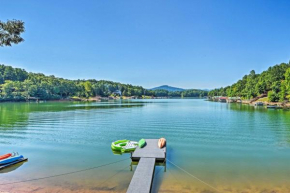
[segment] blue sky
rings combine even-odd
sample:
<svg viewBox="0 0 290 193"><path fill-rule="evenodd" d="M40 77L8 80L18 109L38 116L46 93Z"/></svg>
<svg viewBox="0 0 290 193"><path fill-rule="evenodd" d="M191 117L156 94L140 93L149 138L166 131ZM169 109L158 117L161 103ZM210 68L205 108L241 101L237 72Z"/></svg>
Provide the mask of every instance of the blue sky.
<svg viewBox="0 0 290 193"><path fill-rule="evenodd" d="M0 47L0 63L22 68L34 72L40 72L51 75L72 79L89 79L89 78L110 80L142 86L149 88L165 84L185 88L212 88L226 86L235 82L253 69L258 73L276 64L290 61L290 1L253 0L249 1L201 0L197 1L191 0L162 0L142 1L130 0L122 1L118 0L86 1L37 1L14 1L0 0L0 20L19 19L25 21L26 31L23 35L25 42L11 47Z"/></svg>

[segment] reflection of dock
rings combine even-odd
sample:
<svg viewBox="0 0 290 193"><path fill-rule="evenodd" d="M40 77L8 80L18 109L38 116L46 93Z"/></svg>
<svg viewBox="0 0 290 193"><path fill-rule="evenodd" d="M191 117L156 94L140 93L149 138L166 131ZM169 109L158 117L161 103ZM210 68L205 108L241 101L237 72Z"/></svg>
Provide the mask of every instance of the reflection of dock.
<svg viewBox="0 0 290 193"><path fill-rule="evenodd" d="M135 151L133 153L131 157L132 161L139 161L139 162L133 177L128 188L127 193L149 193L151 190L152 183L154 175L155 163L156 162L165 162L166 160L166 147L160 149L158 146L158 139L146 139L146 146L142 148L137 147Z"/></svg>

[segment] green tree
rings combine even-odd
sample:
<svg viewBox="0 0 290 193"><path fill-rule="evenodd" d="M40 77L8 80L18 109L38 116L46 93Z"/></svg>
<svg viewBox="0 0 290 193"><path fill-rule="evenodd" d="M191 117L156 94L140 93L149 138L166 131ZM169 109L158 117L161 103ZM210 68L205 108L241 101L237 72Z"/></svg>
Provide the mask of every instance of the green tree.
<svg viewBox="0 0 290 193"><path fill-rule="evenodd" d="M279 96L277 95L278 94L272 91L269 91L268 94L268 98L270 102L275 102L279 100Z"/></svg>
<svg viewBox="0 0 290 193"><path fill-rule="evenodd" d="M256 92L255 86L256 88L256 77L257 77L255 72L253 69L247 77L246 79L246 83L245 90L244 88L246 98L249 99L256 97L257 93Z"/></svg>
<svg viewBox="0 0 290 193"><path fill-rule="evenodd" d="M16 75L14 70L11 66L7 66L4 71L3 77L4 75L4 80L12 80L10 81L16 80Z"/></svg>
<svg viewBox="0 0 290 193"><path fill-rule="evenodd" d="M17 81L24 81L26 78L27 80L28 74L25 70L19 68L15 68L14 71L15 77Z"/></svg>
<svg viewBox="0 0 290 193"><path fill-rule="evenodd" d="M36 85L30 85L28 89L28 96L32 97L36 97L37 95L37 93L38 89Z"/></svg>
<svg viewBox="0 0 290 193"><path fill-rule="evenodd" d="M17 44L24 41L25 40L21 37L21 33L22 33L25 31L24 22L20 20L7 20L7 22L0 21L0 46L11 46L11 44Z"/></svg>
<svg viewBox="0 0 290 193"><path fill-rule="evenodd" d="M4 78L2 74L0 74L0 84L3 84L4 82Z"/></svg>
<svg viewBox="0 0 290 193"><path fill-rule="evenodd" d="M269 100L272 101L284 100L286 94L287 99L290 94L289 87L290 79L290 62L288 63L282 63L269 68L265 71L260 74L256 74L255 71L251 71L249 75L245 75L243 78L232 85L224 88L215 89L209 92L209 96L222 96L226 95L227 96L240 97L245 99L253 98L259 95L269 93ZM287 78L289 79L287 82Z"/></svg>
<svg viewBox="0 0 290 193"><path fill-rule="evenodd" d="M5 81L5 84L3 86L3 92L6 98L11 98L13 97L12 93L14 89L13 86L13 82L11 81Z"/></svg>
<svg viewBox="0 0 290 193"><path fill-rule="evenodd" d="M282 81L280 90L281 90L279 94L279 101L282 102L285 100L287 94L286 85L286 81Z"/></svg>
<svg viewBox="0 0 290 193"><path fill-rule="evenodd" d="M84 82L83 86L84 85L85 92L85 96L88 97L93 96L93 90L92 85L89 81L85 81L87 82Z"/></svg>
<svg viewBox="0 0 290 193"><path fill-rule="evenodd" d="M289 100L290 98L290 68L288 68L285 73L285 84L284 82L285 86L284 84L285 88L285 94L287 99Z"/></svg>

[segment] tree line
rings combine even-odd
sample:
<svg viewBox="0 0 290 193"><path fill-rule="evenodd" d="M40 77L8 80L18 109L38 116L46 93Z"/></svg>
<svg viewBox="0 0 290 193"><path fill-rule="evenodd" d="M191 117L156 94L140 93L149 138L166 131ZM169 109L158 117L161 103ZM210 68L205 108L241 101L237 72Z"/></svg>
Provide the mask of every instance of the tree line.
<svg viewBox="0 0 290 193"><path fill-rule="evenodd" d="M0 67L0 101L24 101L32 97L34 97L43 100L53 100L66 99L72 97L88 98L97 96L106 97L114 95L131 96L141 97L144 95L158 97L202 97L207 95L207 91L195 90L188 90L180 92L179 91L173 92L169 92L165 90L147 90L140 86L134 86L130 84L124 84L110 81L90 79L88 80L70 80L56 77L52 75L51 76L47 76L41 73L34 73L28 72L23 69L2 65Z"/></svg>
<svg viewBox="0 0 290 193"><path fill-rule="evenodd" d="M145 91L148 93L151 92L151 95L158 97L182 97L180 98L187 97L197 97L201 98L206 96L208 95L208 91L196 89L190 89L182 91L169 91L162 89L159 89L155 90L149 90Z"/></svg>
<svg viewBox="0 0 290 193"><path fill-rule="evenodd" d="M263 94L267 94L268 100L272 102L276 102L281 101L279 102L289 101L290 97L290 62L288 63L284 63L278 64L272 67L270 67L265 71L260 74L256 74L253 69L249 74L244 76L241 80L239 80L235 83L229 86L215 89L209 92L209 96L221 96L236 97L240 97L243 99L250 99L254 98Z"/></svg>
<svg viewBox="0 0 290 193"><path fill-rule="evenodd" d="M70 97L82 97L86 98L93 97L98 95L104 97L112 95L116 91L121 92L123 96L141 96L144 92L144 88L140 86L135 86L128 84L124 84L116 82L102 80L98 81L93 79L87 80L70 80L56 77L52 75L51 76L47 76L41 73L29 73L22 69L18 68L14 68L10 66L0 65L0 101L23 101L31 97L36 97L40 99L47 100L55 100L62 99Z"/></svg>

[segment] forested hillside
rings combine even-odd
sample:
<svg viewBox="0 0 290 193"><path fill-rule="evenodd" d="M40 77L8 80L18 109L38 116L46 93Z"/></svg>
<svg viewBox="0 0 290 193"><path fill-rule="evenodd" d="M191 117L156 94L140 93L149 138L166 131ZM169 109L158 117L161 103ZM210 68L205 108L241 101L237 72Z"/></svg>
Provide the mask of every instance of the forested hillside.
<svg viewBox="0 0 290 193"><path fill-rule="evenodd" d="M289 100L290 96L290 62L288 63L282 63L268 68L268 70L264 71L260 74L256 74L254 70L251 71L250 74L244 76L243 78L232 85L223 88L215 89L209 92L209 96L221 96L236 97L240 97L244 99L251 99L258 96L262 94L267 94L268 100L272 102L276 102L280 101L281 102Z"/></svg>
<svg viewBox="0 0 290 193"><path fill-rule="evenodd" d="M31 97L36 97L43 100L54 100L65 99L71 97L89 98L90 97L99 96L106 97L121 92L123 96L136 96L140 97L143 95L161 97L200 97L207 96L207 91L193 89L191 90L171 92L164 90L147 90L140 86L133 86L129 84L124 84L116 82L101 80L98 81L93 79L87 80L71 80L49 76L39 73L31 73L19 68L14 68L10 66L0 65L0 101L24 101Z"/></svg>
<svg viewBox="0 0 290 193"><path fill-rule="evenodd" d="M190 89L182 91L171 91L160 89L156 90L148 90L145 92L149 93L153 93L150 95L153 95L159 97L203 97L208 95L208 91L201 90L197 89Z"/></svg>
<svg viewBox="0 0 290 193"><path fill-rule="evenodd" d="M69 80L52 76L46 76L40 73L29 73L22 69L14 68L10 66L0 65L0 101L21 101L25 100L29 97L35 97L46 100L61 99L74 96L87 98L98 95L101 96L107 96L111 95L114 91L119 90L121 91L123 96L140 96L144 93L144 89L140 86L133 86L129 84L123 84L115 82L109 81L99 80L101 81L93 80Z"/></svg>

